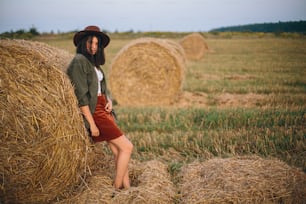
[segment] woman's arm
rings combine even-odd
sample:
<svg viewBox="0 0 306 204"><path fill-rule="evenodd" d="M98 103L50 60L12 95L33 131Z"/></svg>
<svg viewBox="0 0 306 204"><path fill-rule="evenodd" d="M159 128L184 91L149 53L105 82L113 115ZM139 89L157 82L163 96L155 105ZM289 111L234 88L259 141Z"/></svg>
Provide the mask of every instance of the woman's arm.
<svg viewBox="0 0 306 204"><path fill-rule="evenodd" d="M86 106L81 106L80 109L85 118L88 122L90 126L91 135L94 136L99 136L99 130L96 125L94 121L93 117L91 113L88 105L84 105Z"/></svg>

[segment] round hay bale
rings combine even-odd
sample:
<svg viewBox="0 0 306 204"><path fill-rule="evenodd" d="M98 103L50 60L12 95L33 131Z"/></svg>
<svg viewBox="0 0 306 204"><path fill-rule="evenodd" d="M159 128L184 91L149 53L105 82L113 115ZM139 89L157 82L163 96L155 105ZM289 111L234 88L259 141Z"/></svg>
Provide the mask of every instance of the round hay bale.
<svg viewBox="0 0 306 204"><path fill-rule="evenodd" d="M208 47L203 36L199 33L191 33L183 38L179 43L183 48L185 52L187 60L198 60L202 58L208 50Z"/></svg>
<svg viewBox="0 0 306 204"><path fill-rule="evenodd" d="M13 40L0 40L0 128L0 174L2 181L0 185L0 203L45 203L68 196L82 184L92 157L90 144L77 103L72 86L67 76L59 68L63 67L59 60L55 63L50 63L50 55L63 58L63 54L53 53L52 49L47 56L42 44L35 49L36 43ZM53 65L59 63L57 67Z"/></svg>
<svg viewBox="0 0 306 204"><path fill-rule="evenodd" d="M168 105L173 103L177 98L181 90L184 77L184 55L182 50L178 44L171 41L151 38L141 38L131 42L119 51L119 52L112 61L109 77L110 88L114 98L121 105Z"/></svg>
<svg viewBox="0 0 306 204"><path fill-rule="evenodd" d="M251 157L243 157L223 159L218 158L209 160L203 163L197 162L192 163L184 167L181 172L180 190L182 194L182 199L183 203L270 203L303 203L306 199L306 178L305 173L300 170L295 169L280 161L275 159L264 159L255 156Z"/></svg>
<svg viewBox="0 0 306 204"><path fill-rule="evenodd" d="M178 43L174 41L170 40L161 40L163 41L169 45L172 50L173 48L176 55L177 55L179 60L181 60L185 68L186 60L186 56L184 48Z"/></svg>

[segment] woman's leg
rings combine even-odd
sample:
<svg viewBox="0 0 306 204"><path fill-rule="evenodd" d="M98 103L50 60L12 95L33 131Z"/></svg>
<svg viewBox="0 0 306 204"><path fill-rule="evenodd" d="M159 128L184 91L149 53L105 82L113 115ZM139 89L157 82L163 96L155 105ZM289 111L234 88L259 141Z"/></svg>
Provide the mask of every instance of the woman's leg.
<svg viewBox="0 0 306 204"><path fill-rule="evenodd" d="M119 152L116 146L113 144L109 142L108 143L108 144L110 148L114 155L115 163L116 167L117 166L118 154Z"/></svg>
<svg viewBox="0 0 306 204"><path fill-rule="evenodd" d="M129 188L130 184L128 172L128 165L131 155L133 149L133 145L124 135L122 136L110 141L109 142L110 147L115 156L116 168L116 174L114 184L115 188L119 189L123 187L125 188Z"/></svg>
<svg viewBox="0 0 306 204"><path fill-rule="evenodd" d="M109 146L114 155L115 164L116 170L117 168L118 159L119 151L115 145L111 143L108 143ZM123 183L122 187L125 186L125 188L129 188L130 187L130 183L128 169L125 174L123 179Z"/></svg>

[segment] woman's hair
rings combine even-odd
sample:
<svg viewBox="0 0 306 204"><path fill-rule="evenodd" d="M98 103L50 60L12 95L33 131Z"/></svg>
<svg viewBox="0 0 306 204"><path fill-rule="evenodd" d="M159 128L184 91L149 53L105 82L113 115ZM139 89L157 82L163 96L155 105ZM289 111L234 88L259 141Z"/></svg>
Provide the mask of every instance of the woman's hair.
<svg viewBox="0 0 306 204"><path fill-rule="evenodd" d="M91 63L97 67L98 67L105 64L105 57L104 48L103 46L100 38L96 36L98 40L98 47L97 51L95 55L91 55L88 51L87 48L86 43L88 40L92 41L93 35L89 35L87 36L86 36L82 39L81 40L77 46L77 48L76 52L80 54L83 54Z"/></svg>

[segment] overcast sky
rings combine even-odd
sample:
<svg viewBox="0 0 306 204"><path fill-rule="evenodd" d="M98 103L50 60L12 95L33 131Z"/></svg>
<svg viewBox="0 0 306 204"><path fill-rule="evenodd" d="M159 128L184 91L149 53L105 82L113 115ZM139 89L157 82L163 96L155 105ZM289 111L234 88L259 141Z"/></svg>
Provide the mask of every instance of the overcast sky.
<svg viewBox="0 0 306 204"><path fill-rule="evenodd" d="M166 31L181 32L208 31L214 28L237 25L270 22L306 20L306 0L0 0L0 33L7 31L15 31L21 29L27 30L34 26L39 32L65 32L69 31L80 30L89 25L97 25L103 29L111 32L118 31Z"/></svg>

